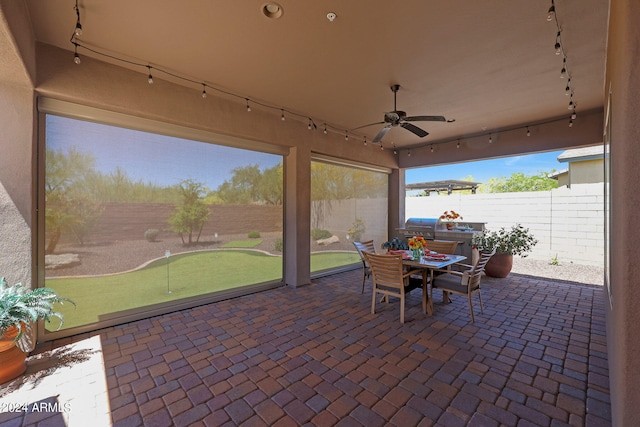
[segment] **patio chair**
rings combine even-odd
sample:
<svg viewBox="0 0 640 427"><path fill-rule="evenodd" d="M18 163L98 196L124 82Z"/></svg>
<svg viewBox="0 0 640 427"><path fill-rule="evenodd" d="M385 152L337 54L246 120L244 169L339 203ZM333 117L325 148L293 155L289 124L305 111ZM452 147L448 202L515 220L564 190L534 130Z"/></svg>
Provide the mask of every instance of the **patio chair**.
<svg viewBox="0 0 640 427"><path fill-rule="evenodd" d="M427 240L427 247L429 250L444 254L454 254L457 247L458 243L457 241L435 240Z"/></svg>
<svg viewBox="0 0 640 427"><path fill-rule="evenodd" d="M368 252L362 253L371 269L373 281L372 304L371 313L375 315L376 298L378 294L382 294L384 299L388 303L391 296L400 298L400 322L404 324L405 302L405 295L412 290L419 287L418 283L422 283L423 297L423 311L426 311L427 304L426 281L424 280L413 282L409 280L410 276L414 274L423 274L418 270L404 271L402 260L402 255L380 255Z"/></svg>
<svg viewBox="0 0 640 427"><path fill-rule="evenodd" d="M360 242L354 241L353 243L361 258L363 265L363 270L362 293L364 293L365 282L367 278L369 278L371 274L371 270L366 260L363 255L363 252L376 253L375 245L373 239L368 241Z"/></svg>
<svg viewBox="0 0 640 427"><path fill-rule="evenodd" d="M430 296L432 299L434 289L439 289L443 291L443 300L447 295L444 293L450 293L467 296L472 322L475 322L472 301L472 296L477 293L480 303L481 310L483 314L483 307L480 284L481 278L484 272L485 265L495 253L495 249L492 253L481 253L478 262L474 265L461 264L468 269L464 271L448 271L445 273L434 277L431 287Z"/></svg>

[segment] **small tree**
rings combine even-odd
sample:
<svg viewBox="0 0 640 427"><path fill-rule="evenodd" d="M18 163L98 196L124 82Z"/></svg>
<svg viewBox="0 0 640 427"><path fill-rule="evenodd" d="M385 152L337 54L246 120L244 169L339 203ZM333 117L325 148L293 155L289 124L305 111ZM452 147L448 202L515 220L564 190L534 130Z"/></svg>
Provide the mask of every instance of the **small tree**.
<svg viewBox="0 0 640 427"><path fill-rule="evenodd" d="M182 204L177 206L176 210L169 220L172 230L179 233L183 244L193 244L193 234L197 231L196 244L199 240L202 229L208 218L210 213L209 207L204 203L203 199L207 192L206 187L201 183L189 179L181 181L179 188L182 199ZM185 233L189 239L185 243Z"/></svg>

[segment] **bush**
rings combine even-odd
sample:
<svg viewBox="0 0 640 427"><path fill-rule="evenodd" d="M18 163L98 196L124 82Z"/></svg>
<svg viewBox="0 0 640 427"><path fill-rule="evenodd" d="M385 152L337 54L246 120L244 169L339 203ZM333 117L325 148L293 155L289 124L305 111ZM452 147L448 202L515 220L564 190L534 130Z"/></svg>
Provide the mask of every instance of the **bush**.
<svg viewBox="0 0 640 427"><path fill-rule="evenodd" d="M253 230L255 231L250 231L248 234L248 238L253 238L251 239L259 238L261 237L260 233L261 232Z"/></svg>
<svg viewBox="0 0 640 427"><path fill-rule="evenodd" d="M484 232L475 234L472 239L472 245L477 247L481 252L490 252L494 250L498 253L525 257L539 241L528 230L518 223L509 230L505 229L504 227L497 231L491 231L485 230Z"/></svg>
<svg viewBox="0 0 640 427"><path fill-rule="evenodd" d="M160 230L158 229L147 229L144 233L144 238L149 242L155 242L159 233Z"/></svg>
<svg viewBox="0 0 640 427"><path fill-rule="evenodd" d="M312 240L319 240L328 238L332 236L333 235L330 231L316 228L315 228L311 230L311 236Z"/></svg>
<svg viewBox="0 0 640 427"><path fill-rule="evenodd" d="M283 250L283 239L280 237L276 239L275 244L275 251L282 252Z"/></svg>

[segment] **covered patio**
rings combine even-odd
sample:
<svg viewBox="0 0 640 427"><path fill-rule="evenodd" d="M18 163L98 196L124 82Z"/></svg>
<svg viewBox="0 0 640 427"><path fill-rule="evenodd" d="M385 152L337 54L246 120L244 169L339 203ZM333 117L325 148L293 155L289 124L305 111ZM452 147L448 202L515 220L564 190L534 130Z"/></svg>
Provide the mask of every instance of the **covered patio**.
<svg viewBox="0 0 640 427"><path fill-rule="evenodd" d="M370 315L370 292L361 295L359 269L313 280L311 285L296 289L285 287L139 321L40 345L30 360L27 375L9 384L1 397L7 401L24 401L36 384L43 398L69 405L71 411L0 413L0 424L34 426L46 420L64 422L66 426L86 425L87 415L96 420L111 420L114 426L149 425L165 426L278 425L518 426L611 426L603 287L511 273L507 279L483 279L484 315L476 308L476 323L471 323L464 297L445 305L436 297L433 318L423 315L419 290L408 297L405 325L399 324L397 301ZM90 364L77 356L87 351L72 346L94 339L100 346L89 345L100 363ZM45 380L57 383L39 383L43 369L48 369ZM57 360L54 367L46 360Z"/></svg>

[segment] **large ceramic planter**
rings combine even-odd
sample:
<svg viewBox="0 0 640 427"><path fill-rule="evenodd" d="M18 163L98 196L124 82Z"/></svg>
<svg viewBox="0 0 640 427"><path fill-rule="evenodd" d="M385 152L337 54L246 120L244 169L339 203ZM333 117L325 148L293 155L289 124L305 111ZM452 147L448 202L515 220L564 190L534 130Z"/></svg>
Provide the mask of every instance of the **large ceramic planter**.
<svg viewBox="0 0 640 427"><path fill-rule="evenodd" d="M25 359L26 361L26 354L16 345L14 341L18 333L18 329L12 326L8 329L0 339L0 384L7 382L21 375L25 372L26 368Z"/></svg>
<svg viewBox="0 0 640 427"><path fill-rule="evenodd" d="M495 253L487 263L485 267L485 274L490 277L503 278L507 277L511 270L513 265L513 255L506 254L502 253Z"/></svg>

